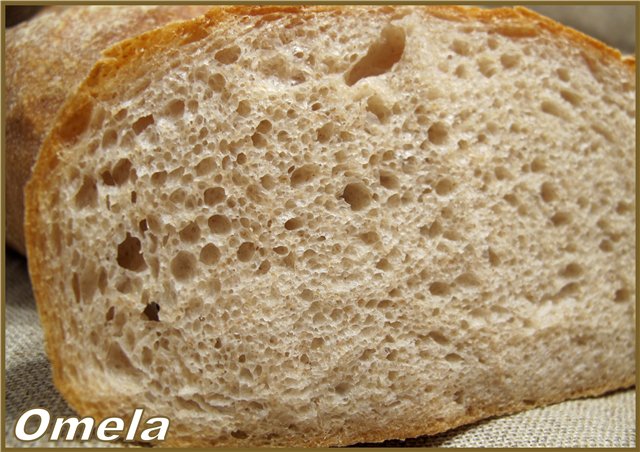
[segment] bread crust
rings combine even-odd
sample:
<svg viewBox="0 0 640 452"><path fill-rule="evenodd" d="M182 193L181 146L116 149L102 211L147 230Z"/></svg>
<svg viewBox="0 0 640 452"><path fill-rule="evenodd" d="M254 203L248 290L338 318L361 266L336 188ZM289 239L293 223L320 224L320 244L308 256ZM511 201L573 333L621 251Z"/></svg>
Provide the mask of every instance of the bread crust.
<svg viewBox="0 0 640 452"><path fill-rule="evenodd" d="M247 15L260 16L266 21L276 20L290 15L298 15L304 20L318 14L349 14L353 7L325 6L304 7L300 6L234 6L212 8L204 16L188 21L169 25L122 42L104 52L105 58L96 63L87 78L60 111L55 125L45 141L26 189L26 216L25 229L30 271L39 312L44 328L48 356L52 364L54 383L68 403L82 415L90 415L100 419L113 415L113 410L128 404L126 400L114 401L110 407L87 400L65 379L64 364L57 353L56 345L64 342L64 333L56 321L57 315L52 308L56 293L49 284L42 244L47 240L41 222L44 215L41 211L48 181L47 177L59 163L57 151L84 129L80 118L76 113L104 95L123 73L135 67L138 59L162 52L181 42L189 42L204 38L215 31L217 25L230 19ZM489 417L502 415L582 397L596 396L617 389L635 385L635 375L620 381L604 381L597 387L578 388L566 393L551 393L545 398L526 405L522 402L500 405L479 406L461 416L426 423L414 414L388 424L382 429L363 423L353 423L342 433L332 437L325 437L311 430L284 441L279 445L319 447L381 441L396 438L407 438L435 434ZM496 32L518 39L538 34L543 30L558 38L564 38L583 51L585 56L598 64L615 65L622 71L635 72L635 58L622 56L619 51L583 34L523 8L504 8L489 10L451 6L428 6L419 8L426 15L446 20L472 23L476 21L493 24ZM244 441L232 439L225 442L216 442L199 435L176 436L174 431L161 445L173 447L247 446ZM392 14L400 8L390 6L372 9L377 14Z"/></svg>
<svg viewBox="0 0 640 452"><path fill-rule="evenodd" d="M101 51L121 40L174 21L188 19L203 13L209 8L202 6L172 6L150 7L128 6L110 7L54 6L45 9L33 19L8 30L6 34L7 119L6 146L7 166L12 169L7 174L6 192L7 224L7 243L17 251L25 253L23 221L24 217L24 188L41 145L54 122L56 114L64 102L74 91L100 57Z"/></svg>

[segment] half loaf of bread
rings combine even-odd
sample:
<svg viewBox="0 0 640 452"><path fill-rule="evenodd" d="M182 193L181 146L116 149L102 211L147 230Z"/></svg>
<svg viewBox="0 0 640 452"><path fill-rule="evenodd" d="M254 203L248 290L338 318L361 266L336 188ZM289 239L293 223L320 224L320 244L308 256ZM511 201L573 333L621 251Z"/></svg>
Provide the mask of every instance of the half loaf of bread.
<svg viewBox="0 0 640 452"><path fill-rule="evenodd" d="M147 416L166 415L173 421L165 446L327 446L431 434L483 418L634 385L635 370L635 61L585 36L524 9L365 6L359 7L237 7L212 9L204 17L152 31L111 48L66 105L45 142L27 190L26 232L30 269L56 385L77 412L99 418L132 413L134 407L143 407Z"/></svg>

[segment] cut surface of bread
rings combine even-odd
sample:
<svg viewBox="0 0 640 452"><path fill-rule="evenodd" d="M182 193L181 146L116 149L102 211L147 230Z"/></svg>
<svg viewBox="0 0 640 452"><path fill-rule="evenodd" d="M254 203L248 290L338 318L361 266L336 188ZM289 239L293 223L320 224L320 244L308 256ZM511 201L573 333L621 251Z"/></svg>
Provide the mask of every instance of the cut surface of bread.
<svg viewBox="0 0 640 452"><path fill-rule="evenodd" d="M7 172L6 196L7 222L7 244L24 255L25 249L23 228L24 220L24 202L23 191L41 145L54 122L58 111L68 96L74 92L101 56L101 51L117 42L174 21L192 18L207 11L208 7L200 6L54 6L46 8L34 18L6 31L6 47L7 125L6 146L7 166L12 170Z"/></svg>
<svg viewBox="0 0 640 452"><path fill-rule="evenodd" d="M62 111L41 152L28 188L26 229L30 269L56 385L76 411L99 418L130 414L135 406L172 419L166 446L340 445L434 433L480 419L635 384L635 62L597 42L524 9L483 10L454 7L238 7L213 9L204 17L148 33L111 48Z"/></svg>

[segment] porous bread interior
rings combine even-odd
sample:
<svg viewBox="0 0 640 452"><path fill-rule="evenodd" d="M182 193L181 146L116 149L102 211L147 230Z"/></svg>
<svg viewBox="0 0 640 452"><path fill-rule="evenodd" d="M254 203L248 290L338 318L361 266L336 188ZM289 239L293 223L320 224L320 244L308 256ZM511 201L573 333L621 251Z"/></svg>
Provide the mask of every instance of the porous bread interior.
<svg viewBox="0 0 640 452"><path fill-rule="evenodd" d="M368 7L343 14L320 12L303 20L294 15L264 22L260 16L231 17L207 38L140 59L138 75L121 81L118 90L94 103L87 129L60 154L49 192L40 196L48 211L47 273L63 342L53 344L68 387L102 414L128 413L132 406L171 416L173 440L194 444L297 445L312 437L322 444L351 443L370 431L393 432L396 425L442 425L492 409L498 411L633 381L635 362L635 85L632 72L590 60L581 49L544 31L524 38L490 32L490 23L443 21L414 8L398 8L373 15Z"/></svg>

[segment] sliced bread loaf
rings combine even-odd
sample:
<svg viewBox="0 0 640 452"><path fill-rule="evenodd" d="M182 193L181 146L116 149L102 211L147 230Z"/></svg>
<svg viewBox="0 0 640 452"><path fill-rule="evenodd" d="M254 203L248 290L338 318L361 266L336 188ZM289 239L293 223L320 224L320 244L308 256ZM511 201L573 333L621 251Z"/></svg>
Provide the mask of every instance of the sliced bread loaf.
<svg viewBox="0 0 640 452"><path fill-rule="evenodd" d="M142 406L147 416L166 415L173 421L165 446L339 445L435 433L478 419L634 385L635 369L635 61L587 37L526 10L447 7L215 7L204 17L156 30L112 47L62 110L43 147L27 190L26 232L30 270L57 387L77 412L99 418L127 414Z"/></svg>
<svg viewBox="0 0 640 452"><path fill-rule="evenodd" d="M101 51L117 42L171 22L191 18L204 13L209 8L202 6L53 6L45 9L31 20L9 29L6 33L6 58L7 114L6 151L8 171L6 187L7 243L21 253L25 253L23 225L24 219L24 200L23 191L40 146L53 124L56 114L68 96L74 92L100 57Z"/></svg>

